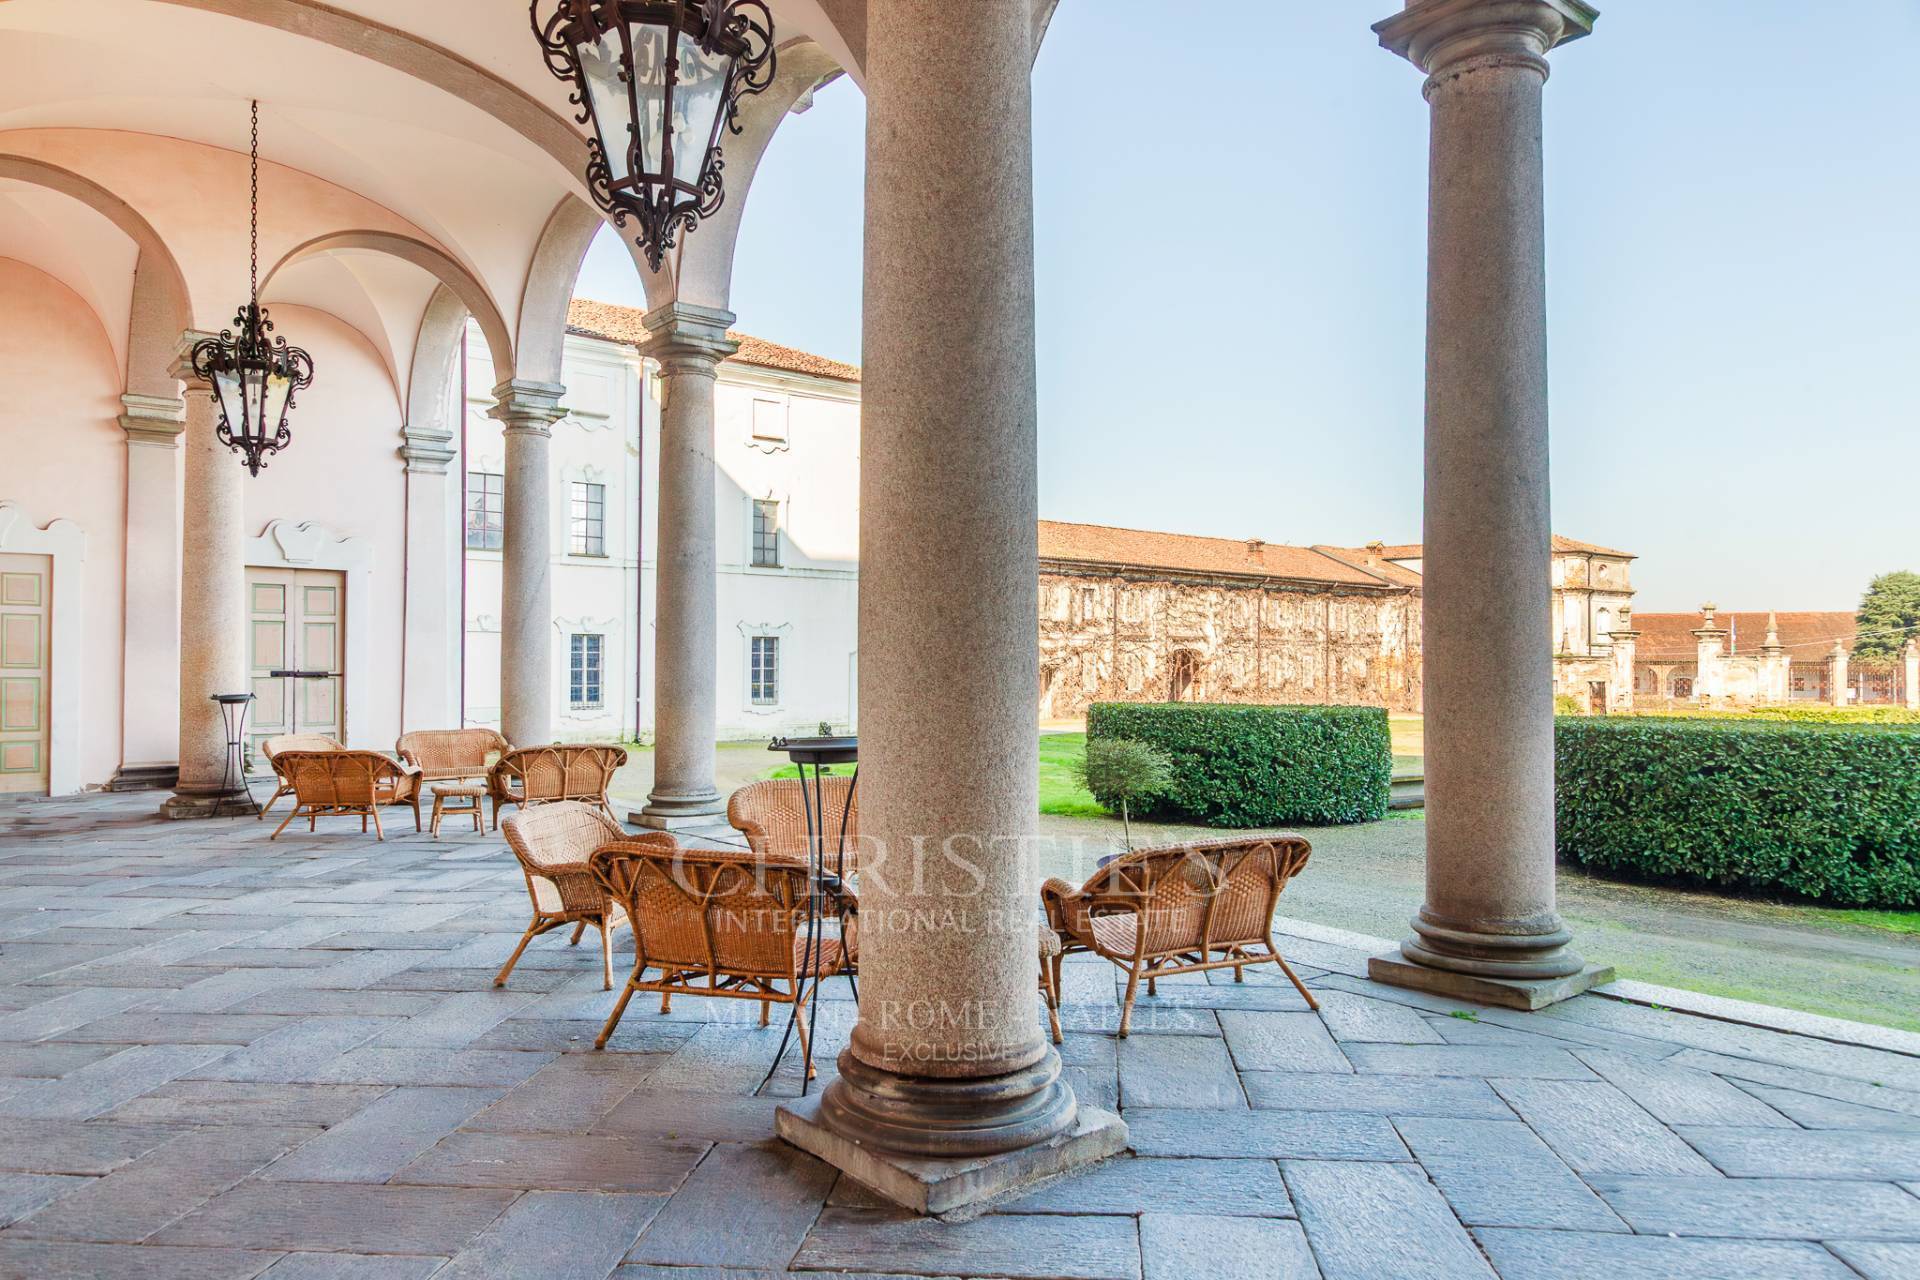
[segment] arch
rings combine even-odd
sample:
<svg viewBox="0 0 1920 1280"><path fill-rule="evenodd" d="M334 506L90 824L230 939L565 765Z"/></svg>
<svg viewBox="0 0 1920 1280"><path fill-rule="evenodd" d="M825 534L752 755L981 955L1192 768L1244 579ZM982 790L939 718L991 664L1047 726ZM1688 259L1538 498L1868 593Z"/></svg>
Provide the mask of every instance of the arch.
<svg viewBox="0 0 1920 1280"><path fill-rule="evenodd" d="M738 234L757 168L779 127L800 98L840 70L839 65L820 44L804 39L779 49L775 79L766 91L742 102L739 117L742 133L725 139L726 198L718 211L681 239L681 250L670 258L679 301L728 311L732 269ZM653 283L649 279L649 302L653 306ZM644 263L635 255L645 277Z"/></svg>
<svg viewBox="0 0 1920 1280"><path fill-rule="evenodd" d="M273 28L358 54L431 85L478 108L536 146L563 166L575 187L583 190L587 150L585 139L570 122L506 80L416 36L310 0L158 0Z"/></svg>
<svg viewBox="0 0 1920 1280"><path fill-rule="evenodd" d="M125 200L91 179L60 166L38 159L11 153L0 153L0 177L53 190L83 203L98 212L135 242L139 252L134 281L124 386L127 393L173 399L179 397L179 384L170 371L193 314L189 287L175 257L153 226Z"/></svg>
<svg viewBox="0 0 1920 1280"><path fill-rule="evenodd" d="M517 361L495 364L496 376L511 369L513 379L560 385L569 305L583 260L603 221L597 209L582 199L568 196L555 207L543 229L529 267L516 330L519 345ZM656 300L656 281L642 269L650 307L667 299Z"/></svg>
<svg viewBox="0 0 1920 1280"><path fill-rule="evenodd" d="M448 411L452 364L464 339L468 312L464 303L444 283L435 290L424 313L414 347L404 408L403 448L443 447L454 438Z"/></svg>
<svg viewBox="0 0 1920 1280"><path fill-rule="evenodd" d="M388 231L354 230L332 233L311 239L289 251L265 273L260 286L263 296L278 272L298 261L339 250L359 250L386 254L426 270L457 298L480 326L493 359L502 367L513 367L513 342L499 309L484 286L464 267L440 249L421 240Z"/></svg>

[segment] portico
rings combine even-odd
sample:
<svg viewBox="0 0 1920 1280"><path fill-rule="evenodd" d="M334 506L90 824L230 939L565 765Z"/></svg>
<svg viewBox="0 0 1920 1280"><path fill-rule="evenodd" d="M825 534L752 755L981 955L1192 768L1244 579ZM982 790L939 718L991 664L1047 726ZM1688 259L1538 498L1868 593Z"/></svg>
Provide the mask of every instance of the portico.
<svg viewBox="0 0 1920 1280"><path fill-rule="evenodd" d="M500 702L507 737L531 745L553 737L550 432L568 402L558 360L575 273L599 221L584 180L586 148L564 88L547 74L519 3L434 4L399 14L387 3L9 0L0 14L0 124L0 197L52 226L1 263L46 323L10 346L72 367L70 441L52 448L37 421L0 416L1 500L17 500L41 529L69 520L89 539L89 630L50 676L56 690L89 684L67 738L80 787L173 779L168 817L220 817L235 806L213 694L246 691L250 647L268 642L245 626L246 543L276 521L319 524L368 546L369 662L343 676L370 691L343 729L350 745L386 749L403 729L452 726L460 716L445 616L458 544L447 465L461 434L449 352L468 317L486 335L505 450ZM863 834L885 853L865 882L861 1004L829 1088L781 1112L780 1135L913 1209L962 1213L1126 1149L1129 1131L1110 1107L1079 1096L1035 1021L1033 697L1036 686L1037 450L1029 72L1054 0L773 0L779 69L725 141L726 201L654 269L637 253L663 385L656 700L656 786L640 822L670 828L723 810L714 782L713 369L729 349L734 244L756 167L791 108L829 77L851 76L868 101L860 618ZM1540 109L1551 49L1590 30L1596 14L1579 0L1414 0L1377 28L1383 44L1424 70L1432 116L1425 566L1430 835L1426 900L1399 955L1372 961L1376 980L1491 1004L1538 1008L1605 978L1582 961L1554 910L1550 656L1538 626L1549 544ZM246 282L244 106L262 100L262 300L319 369L292 420L293 442L255 479L215 439L210 395L173 363L184 340L224 325ZM196 70L209 43L240 84ZM10 393L35 375L17 355L0 373ZM123 278L94 269L104 254L137 266ZM64 67L57 87L24 71Z"/></svg>

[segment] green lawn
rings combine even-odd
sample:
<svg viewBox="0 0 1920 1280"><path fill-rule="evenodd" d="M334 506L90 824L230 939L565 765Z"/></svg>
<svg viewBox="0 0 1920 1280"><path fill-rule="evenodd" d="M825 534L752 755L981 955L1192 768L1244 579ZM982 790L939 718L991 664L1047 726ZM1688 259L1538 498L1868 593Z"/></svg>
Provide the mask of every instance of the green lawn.
<svg viewBox="0 0 1920 1280"><path fill-rule="evenodd" d="M1108 813L1079 782L1073 769L1085 756L1085 733L1043 734L1039 739L1039 789L1041 813L1069 817L1106 817Z"/></svg>

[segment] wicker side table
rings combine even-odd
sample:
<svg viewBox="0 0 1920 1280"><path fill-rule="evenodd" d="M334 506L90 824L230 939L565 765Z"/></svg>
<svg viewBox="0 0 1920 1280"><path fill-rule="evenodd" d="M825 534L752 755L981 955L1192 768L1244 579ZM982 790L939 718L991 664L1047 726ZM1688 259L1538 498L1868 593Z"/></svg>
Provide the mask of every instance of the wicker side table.
<svg viewBox="0 0 1920 1280"><path fill-rule="evenodd" d="M432 784L434 798L430 826L430 835L438 837L443 816L468 814L472 816L476 834L484 834L481 802L488 792L484 785L450 784ZM466 804L449 804L449 800L465 800Z"/></svg>

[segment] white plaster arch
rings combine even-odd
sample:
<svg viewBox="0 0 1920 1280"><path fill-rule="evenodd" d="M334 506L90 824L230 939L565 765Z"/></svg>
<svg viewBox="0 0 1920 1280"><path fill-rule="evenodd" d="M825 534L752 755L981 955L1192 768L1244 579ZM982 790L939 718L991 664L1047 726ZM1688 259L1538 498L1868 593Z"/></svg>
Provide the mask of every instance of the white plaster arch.
<svg viewBox="0 0 1920 1280"><path fill-rule="evenodd" d="M647 284L650 307L674 300L729 311L733 263L739 231L757 168L779 128L800 98L842 69L820 44L805 39L779 48L774 82L762 93L742 101L738 118L741 133L724 137L726 195L721 207L690 233L683 232L666 265L674 277L665 283L666 296L655 298L658 286L635 251L635 259Z"/></svg>
<svg viewBox="0 0 1920 1280"><path fill-rule="evenodd" d="M372 652L371 578L374 565L374 549L367 539L355 536L341 537L325 524L278 519L270 521L260 536L248 539L244 563L254 567L333 570L342 572L346 583L345 689L343 734L350 745L358 727L366 723Z"/></svg>
<svg viewBox="0 0 1920 1280"><path fill-rule="evenodd" d="M437 462L442 468L452 458L451 444L455 434L452 368L465 337L468 312L465 305L451 289L442 283L432 295L420 324L409 369L409 382L405 399L401 449L409 464Z"/></svg>
<svg viewBox="0 0 1920 1280"><path fill-rule="evenodd" d="M393 26L372 22L342 9L312 0L155 0L270 27L347 50L425 82L482 110L545 152L559 164L576 187L583 191L587 150L584 138L566 118L551 110L516 85L439 46Z"/></svg>
<svg viewBox="0 0 1920 1280"><path fill-rule="evenodd" d="M173 253L149 221L128 202L104 186L72 170L41 159L10 153L0 153L0 177L44 187L79 201L108 219L136 244L139 254L134 279L124 389L129 394L177 399L180 386L170 373L182 334L191 327L192 307L189 287Z"/></svg>
<svg viewBox="0 0 1920 1280"><path fill-rule="evenodd" d="M517 324L518 360L506 363L495 360L496 373L511 369L516 380L560 385L569 306L582 262L603 221L596 208L583 199L569 197L555 206L543 230L530 263ZM643 271L650 307L670 299L670 293L657 297L657 283Z"/></svg>
<svg viewBox="0 0 1920 1280"><path fill-rule="evenodd" d="M422 240L393 232L361 229L333 232L305 241L287 252L264 274L260 290L264 295L278 272L297 262L339 250L358 250L385 254L425 270L453 293L479 325L495 363L512 367L514 344L504 320L490 293L472 273L441 249Z"/></svg>
<svg viewBox="0 0 1920 1280"><path fill-rule="evenodd" d="M48 787L50 796L81 791L81 756L84 728L82 695L85 681L81 671L68 669L84 651L86 533L80 525L69 519L55 519L44 527L38 526L18 503L0 500L0 552L49 557L52 572L50 625Z"/></svg>

